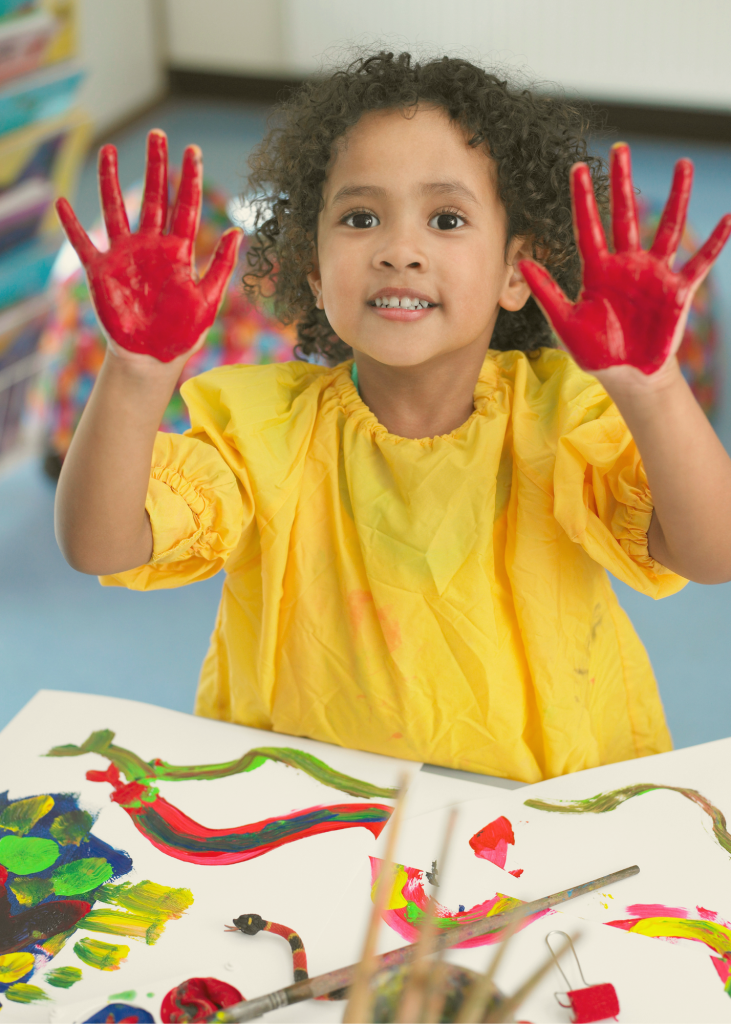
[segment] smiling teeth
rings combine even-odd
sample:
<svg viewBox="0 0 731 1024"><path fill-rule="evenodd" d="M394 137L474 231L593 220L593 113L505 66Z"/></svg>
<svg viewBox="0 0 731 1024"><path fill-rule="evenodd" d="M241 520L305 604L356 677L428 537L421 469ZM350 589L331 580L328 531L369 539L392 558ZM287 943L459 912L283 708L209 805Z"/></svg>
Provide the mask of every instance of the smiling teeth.
<svg viewBox="0 0 731 1024"><path fill-rule="evenodd" d="M375 305L380 308L384 307L388 308L415 309L429 308L428 301L410 297L405 297L389 296L391 297L376 298L374 301Z"/></svg>

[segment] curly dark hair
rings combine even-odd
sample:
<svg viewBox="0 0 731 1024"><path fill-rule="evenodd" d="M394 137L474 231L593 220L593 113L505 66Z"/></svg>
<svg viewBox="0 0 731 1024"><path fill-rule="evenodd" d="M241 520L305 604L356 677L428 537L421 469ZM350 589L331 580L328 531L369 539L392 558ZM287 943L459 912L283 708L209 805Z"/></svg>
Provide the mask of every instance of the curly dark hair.
<svg viewBox="0 0 731 1024"><path fill-rule="evenodd" d="M319 354L334 363L351 357L353 351L335 335L323 311L318 310L308 283L323 185L336 141L351 129L366 111L389 109L413 110L421 102L437 105L468 134L470 146L484 145L496 165L499 195L508 217L508 244L515 235L530 239L534 254L550 271L569 297L576 298L580 284L580 262L574 238L569 187L569 169L575 161L585 161L590 168L600 209L605 210L608 185L604 161L587 153L587 136L600 128L595 116L586 106L517 86L465 59L451 57L415 62L409 53L382 52L360 57L327 77L313 78L294 91L277 109L271 129L250 158L249 188L257 209L256 230L247 254L248 268L243 281L247 293L254 300L264 293L266 280L276 313L284 323L297 322L299 357ZM490 344L493 349L530 351L555 344L551 329L532 296L520 311L500 310Z"/></svg>

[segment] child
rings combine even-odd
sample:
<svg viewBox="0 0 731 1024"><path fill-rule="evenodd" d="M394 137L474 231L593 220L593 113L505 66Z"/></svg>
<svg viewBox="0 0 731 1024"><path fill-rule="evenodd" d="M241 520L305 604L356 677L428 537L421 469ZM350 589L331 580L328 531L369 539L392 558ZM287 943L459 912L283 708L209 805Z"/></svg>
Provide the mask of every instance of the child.
<svg viewBox="0 0 731 1024"><path fill-rule="evenodd" d="M591 183L602 201L607 188L598 160L587 160L580 115L564 101L519 92L465 60L446 58L425 64L383 52L305 86L287 102L253 160L253 185L264 197L250 256L249 289L272 287L283 316L297 320L302 352L320 361L211 370L183 386L193 425L184 437L155 432L184 362L202 341L235 263L238 234L226 233L202 282L191 276L191 256L201 189L201 153L189 146L169 233L166 224L166 153L163 133L150 133L141 230L130 236L119 192L113 146L100 152L100 188L111 249L97 253L63 200L58 213L85 266L97 311L110 340L106 360L62 470L57 503L58 539L70 564L111 584L143 590L184 585L227 568L222 601L198 691L197 713L353 747L531 782L591 766L667 750L671 744L648 658L615 597L604 569L654 598L676 593L688 578L707 583L731 579L731 463L680 374L675 356L693 293L731 231L726 217L696 257L677 275L671 271L690 193L690 163L681 161L652 251L640 251L627 147L613 149L611 189L615 253L607 251ZM572 235L569 171L585 280L580 300L572 306L546 269L575 298L581 269ZM557 349L529 286L565 343L592 377Z"/></svg>

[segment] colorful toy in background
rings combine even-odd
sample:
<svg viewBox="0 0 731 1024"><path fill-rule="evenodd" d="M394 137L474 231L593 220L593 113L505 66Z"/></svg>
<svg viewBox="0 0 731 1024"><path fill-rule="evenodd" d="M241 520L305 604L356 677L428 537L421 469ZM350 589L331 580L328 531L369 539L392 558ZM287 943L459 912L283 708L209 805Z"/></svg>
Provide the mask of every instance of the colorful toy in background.
<svg viewBox="0 0 731 1024"><path fill-rule="evenodd" d="M62 250L54 276L53 310L41 343L41 349L51 362L34 400L37 414L45 421L48 440L47 470L52 474L59 470L104 357L105 341L91 302L84 273L68 243ZM160 430L180 433L189 427L187 411L178 386L191 377L217 366L242 363L253 364L287 361L294 358L293 349L297 339L295 327L283 327L266 303L256 307L246 299L241 284L242 262L232 276L221 308L204 345L187 363L161 423ZM227 211L228 196L209 183L204 183L202 213L195 248L197 265L200 271L204 269L222 232L232 226ZM132 229L136 227L141 203L142 185L125 192L125 204ZM102 226L97 226L89 235L98 247L106 247L106 237ZM177 191L177 177L171 173L171 192ZM247 248L244 240L242 256Z"/></svg>
<svg viewBox="0 0 731 1024"><path fill-rule="evenodd" d="M46 286L62 240L53 204L55 197L72 195L90 135L90 119L74 104L84 73L76 59L76 0L0 0L0 457L19 446L28 386L43 362L36 349L51 305Z"/></svg>

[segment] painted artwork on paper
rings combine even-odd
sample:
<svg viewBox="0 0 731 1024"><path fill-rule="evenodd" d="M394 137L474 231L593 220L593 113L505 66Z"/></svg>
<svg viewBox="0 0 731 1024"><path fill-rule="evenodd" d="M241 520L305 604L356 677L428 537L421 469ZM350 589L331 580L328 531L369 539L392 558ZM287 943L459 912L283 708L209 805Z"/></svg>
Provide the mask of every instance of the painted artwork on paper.
<svg viewBox="0 0 731 1024"><path fill-rule="evenodd" d="M81 746L69 745L55 747L48 753L49 757L74 757L92 753L100 754L111 762L105 771L90 770L85 773L88 780L112 785L111 800L123 807L140 833L162 852L177 859L204 865L226 865L259 857L278 847L321 833L363 826L377 838L390 817L392 807L380 803L336 804L315 806L236 827L221 829L209 828L195 821L160 795L154 783L158 781L210 781L256 770L268 760L302 771L322 784L360 798L395 797L395 790L380 788L338 772L310 754L290 748L256 748L234 761L218 764L175 766L158 759L146 762L132 752L113 743L114 733L110 730L101 730L92 734Z"/></svg>
<svg viewBox="0 0 731 1024"><path fill-rule="evenodd" d="M508 846L515 844L515 838L511 822L504 816L500 816L474 834L468 842L476 857L492 862L501 869L505 869L507 858ZM520 877L524 869L514 869L507 872L515 877Z"/></svg>
<svg viewBox="0 0 731 1024"><path fill-rule="evenodd" d="M79 929L119 937L129 937L154 945L169 921L180 917L194 900L188 889L174 889L145 880L136 884L120 880L132 870L131 856L98 838L92 831L94 816L79 806L76 796L65 793L49 793L9 800L7 793L0 794L0 991L9 1001L24 1004L51 1000L53 994L29 980L48 965ZM101 970L118 970L129 952L129 946L82 935L72 946L74 954L84 965ZM82 979L82 967L67 966L46 971L44 981L54 989L69 989Z"/></svg>
<svg viewBox="0 0 731 1024"><path fill-rule="evenodd" d="M387 901L383 919L392 929L409 942L418 941L420 927L426 918L429 900L424 885L425 871L397 863L391 891ZM449 931L461 925L468 924L515 909L524 902L497 892L493 897L468 909L462 906L455 912L437 903L435 913L435 921L438 931ZM371 873L371 897L374 901L382 864L380 858L370 857ZM493 933L460 943L456 948L468 948L494 943L498 936ZM527 919L521 927L526 926L549 911L544 911Z"/></svg>
<svg viewBox="0 0 731 1024"><path fill-rule="evenodd" d="M633 933L675 942L682 940L704 944L714 952L711 959L727 994L731 995L731 924L715 912L699 906L691 910L680 907L671 907L660 904L634 904L625 908L630 917L606 922L610 926Z"/></svg>
<svg viewBox="0 0 731 1024"><path fill-rule="evenodd" d="M731 836L728 831L725 817L721 810L695 789L649 783L628 786L605 793L600 793L588 798L569 801L550 802L543 800L529 799L525 801L525 805L539 810L576 814L590 813L599 814L614 810L627 800L650 792L662 790L678 793L697 805L711 818L713 834L721 847L731 854Z"/></svg>

